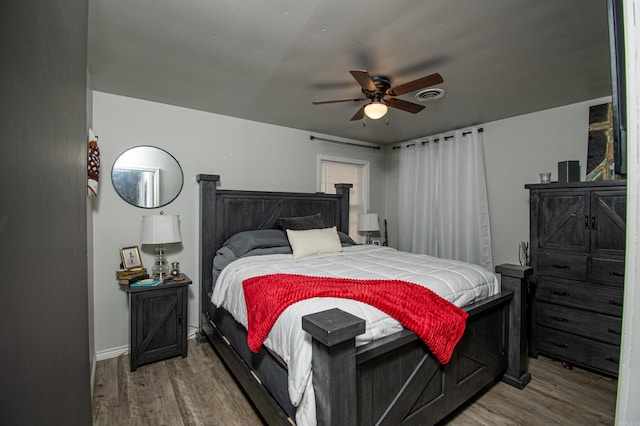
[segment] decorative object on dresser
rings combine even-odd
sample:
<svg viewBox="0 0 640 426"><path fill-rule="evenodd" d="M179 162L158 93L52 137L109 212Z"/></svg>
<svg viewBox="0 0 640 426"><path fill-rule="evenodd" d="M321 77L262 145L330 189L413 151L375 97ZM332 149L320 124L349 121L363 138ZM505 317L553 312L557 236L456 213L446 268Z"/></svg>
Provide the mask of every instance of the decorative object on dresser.
<svg viewBox="0 0 640 426"><path fill-rule="evenodd" d="M518 256L520 265L523 266L530 266L530 251L529 242L527 241L521 241L519 245Z"/></svg>
<svg viewBox="0 0 640 426"><path fill-rule="evenodd" d="M611 102L605 104L590 106L589 112L588 153L587 159L586 176L586 181L613 180L615 175L615 166L614 162L615 154L614 139L613 106Z"/></svg>
<svg viewBox="0 0 640 426"><path fill-rule="evenodd" d="M558 163L558 182L576 182L580 181L580 165L579 161L563 161Z"/></svg>
<svg viewBox="0 0 640 426"><path fill-rule="evenodd" d="M366 244L371 244L371 232L379 231L380 230L377 213L368 213L364 214L360 214L359 216L358 231L362 232L366 232L367 236L366 240Z"/></svg>
<svg viewBox="0 0 640 426"><path fill-rule="evenodd" d="M192 282L186 275L181 274L172 279L166 280L159 284L121 287L129 294L130 312L130 368L133 372L142 365L180 355L185 358L187 354L188 291L188 287Z"/></svg>
<svg viewBox="0 0 640 426"><path fill-rule="evenodd" d="M550 183L551 181L551 177L552 173L550 172L541 172L543 173L539 173L540 181L540 183Z"/></svg>
<svg viewBox="0 0 640 426"><path fill-rule="evenodd" d="M626 181L599 181L524 185L530 192L530 223L531 261L534 271L531 281L532 299L532 338L529 352L535 357L541 354L612 376L617 376L620 346L625 257Z"/></svg>
<svg viewBox="0 0 640 426"><path fill-rule="evenodd" d="M156 245L156 255L154 259L154 264L152 268L152 273L154 278L164 279L170 276L170 268L165 253L164 244L178 243L181 242L181 237L179 225L179 216L175 215L163 215L161 211L161 215L143 216L143 220L141 242L143 244L152 244Z"/></svg>

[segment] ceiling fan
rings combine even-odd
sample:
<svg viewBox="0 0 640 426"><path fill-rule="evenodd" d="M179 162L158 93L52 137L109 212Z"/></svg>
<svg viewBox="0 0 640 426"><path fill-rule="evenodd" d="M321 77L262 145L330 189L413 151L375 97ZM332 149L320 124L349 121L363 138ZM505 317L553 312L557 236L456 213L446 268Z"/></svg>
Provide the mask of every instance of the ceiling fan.
<svg viewBox="0 0 640 426"><path fill-rule="evenodd" d="M366 97L319 101L313 101L314 105L345 102L359 102L369 100L370 102L360 108L351 119L351 121L361 120L365 115L372 119L378 119L384 116L387 112L389 107L391 107L415 114L423 110L426 107L394 97L438 84L443 83L443 78L438 72L391 88L391 77L383 75L371 75L365 70L353 70L349 71L361 87L363 93Z"/></svg>

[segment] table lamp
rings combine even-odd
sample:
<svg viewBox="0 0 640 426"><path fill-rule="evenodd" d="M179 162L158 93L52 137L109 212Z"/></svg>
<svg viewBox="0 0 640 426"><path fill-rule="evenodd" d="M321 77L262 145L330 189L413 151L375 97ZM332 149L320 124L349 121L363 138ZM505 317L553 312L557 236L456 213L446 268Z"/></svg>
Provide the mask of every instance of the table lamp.
<svg viewBox="0 0 640 426"><path fill-rule="evenodd" d="M366 213L364 214L360 214L359 217L358 231L365 232L367 233L367 237L366 244L371 244L371 238L370 236L371 232L380 230L378 220L378 213Z"/></svg>
<svg viewBox="0 0 640 426"><path fill-rule="evenodd" d="M170 276L170 271L169 264L165 255L165 250L164 245L168 244L181 242L181 237L179 225L179 215L154 215L152 216L143 216L141 244L152 244L156 245L156 253L152 270L153 277L164 280Z"/></svg>

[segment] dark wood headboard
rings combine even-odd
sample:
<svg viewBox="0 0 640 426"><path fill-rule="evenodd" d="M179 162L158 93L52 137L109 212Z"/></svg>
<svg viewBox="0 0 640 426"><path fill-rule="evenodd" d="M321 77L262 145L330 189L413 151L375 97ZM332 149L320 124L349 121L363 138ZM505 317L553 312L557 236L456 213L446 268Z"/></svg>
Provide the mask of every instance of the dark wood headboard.
<svg viewBox="0 0 640 426"><path fill-rule="evenodd" d="M239 232L249 230L278 228L277 217L289 217L304 216L320 213L325 226L330 227L335 225L340 231L348 233L349 221L349 190L353 184L336 184L336 194L272 192L256 191L221 190L217 188L220 177L216 175L197 174L196 178L200 185L200 269L201 303L213 287L212 263L216 252L229 237Z"/></svg>

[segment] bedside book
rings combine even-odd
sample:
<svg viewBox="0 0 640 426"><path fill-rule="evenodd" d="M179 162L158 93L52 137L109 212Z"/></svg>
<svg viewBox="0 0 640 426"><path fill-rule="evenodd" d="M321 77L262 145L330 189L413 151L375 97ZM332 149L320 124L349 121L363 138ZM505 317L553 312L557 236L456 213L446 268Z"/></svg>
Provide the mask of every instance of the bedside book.
<svg viewBox="0 0 640 426"><path fill-rule="evenodd" d="M143 280L136 281L130 284L130 287L144 287L155 286L163 282L159 279L141 279Z"/></svg>

